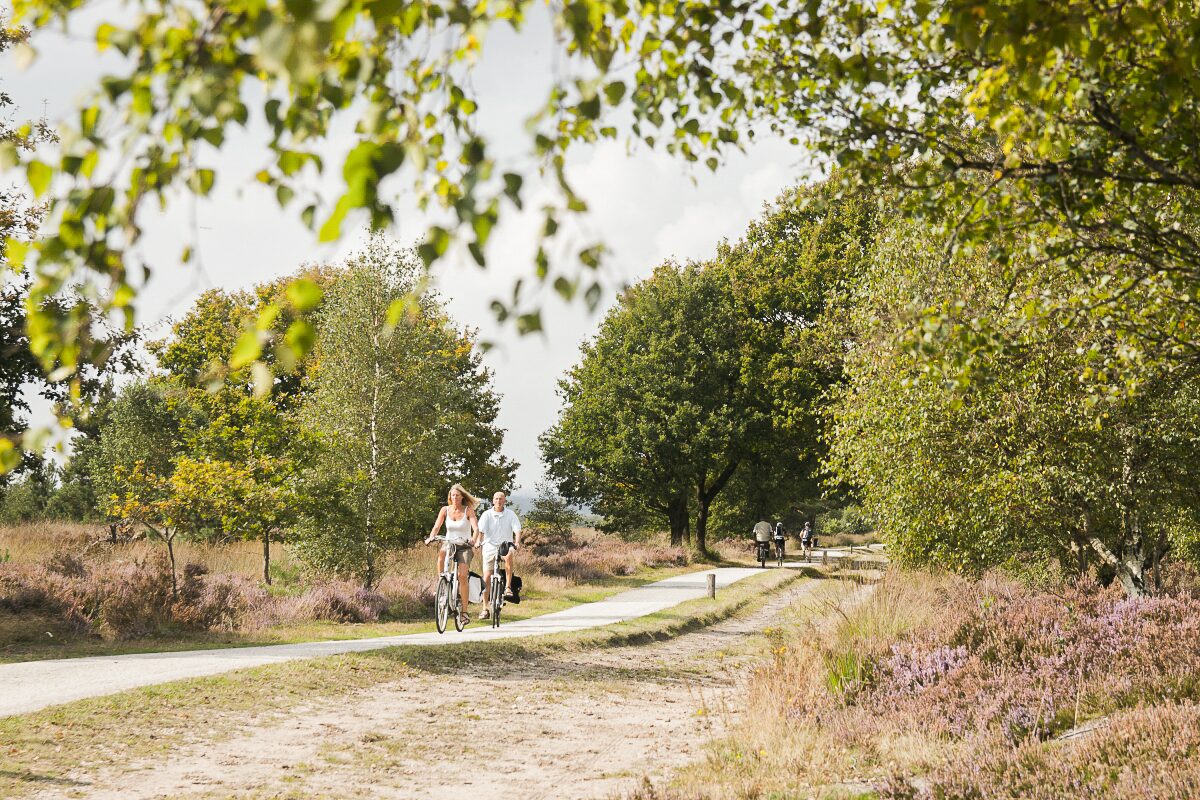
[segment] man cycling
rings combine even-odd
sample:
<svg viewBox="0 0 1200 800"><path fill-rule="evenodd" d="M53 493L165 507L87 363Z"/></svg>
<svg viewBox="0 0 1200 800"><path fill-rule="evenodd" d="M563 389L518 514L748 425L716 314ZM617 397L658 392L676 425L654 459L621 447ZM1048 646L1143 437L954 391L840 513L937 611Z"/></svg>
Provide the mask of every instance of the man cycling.
<svg viewBox="0 0 1200 800"><path fill-rule="evenodd" d="M784 557L786 534L782 521L777 521L774 530L774 542L778 559L782 561Z"/></svg>
<svg viewBox="0 0 1200 800"><path fill-rule="evenodd" d="M498 553L503 563L506 575L505 599L512 599L512 583L514 575L514 557L513 550L520 546L521 523L516 514L506 506L507 500L505 493L497 491L492 498L492 506L481 515L478 523L483 544L484 584L485 590L484 607L478 619L487 619L490 615L490 586L494 561Z"/></svg>
<svg viewBox="0 0 1200 800"><path fill-rule="evenodd" d="M812 529L811 523L806 521L801 534L801 543L806 561L810 558L812 550L815 545L816 536Z"/></svg>

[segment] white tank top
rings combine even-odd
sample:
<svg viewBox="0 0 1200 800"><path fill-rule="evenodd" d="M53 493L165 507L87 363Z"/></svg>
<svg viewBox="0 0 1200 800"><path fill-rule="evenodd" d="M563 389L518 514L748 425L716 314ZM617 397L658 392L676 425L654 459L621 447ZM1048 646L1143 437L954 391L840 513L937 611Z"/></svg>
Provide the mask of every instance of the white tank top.
<svg viewBox="0 0 1200 800"><path fill-rule="evenodd" d="M463 517L457 521L452 520L450 516L450 511L448 507L445 524L446 526L446 535L448 542L460 544L464 544L469 542L471 537L471 528L469 519L464 510Z"/></svg>

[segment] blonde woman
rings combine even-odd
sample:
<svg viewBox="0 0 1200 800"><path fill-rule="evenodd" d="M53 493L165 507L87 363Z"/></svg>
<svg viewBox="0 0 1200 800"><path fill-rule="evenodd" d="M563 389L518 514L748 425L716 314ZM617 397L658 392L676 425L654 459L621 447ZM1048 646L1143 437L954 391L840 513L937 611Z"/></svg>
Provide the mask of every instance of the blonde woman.
<svg viewBox="0 0 1200 800"><path fill-rule="evenodd" d="M457 564L460 598L460 618L463 625L470 621L467 613L469 593L469 565L473 556L472 547L478 544L480 537L475 510L478 500L457 483L450 488L447 497L447 505L441 509L425 543L433 542L444 522L447 540L438 555L438 573L442 573L447 556Z"/></svg>

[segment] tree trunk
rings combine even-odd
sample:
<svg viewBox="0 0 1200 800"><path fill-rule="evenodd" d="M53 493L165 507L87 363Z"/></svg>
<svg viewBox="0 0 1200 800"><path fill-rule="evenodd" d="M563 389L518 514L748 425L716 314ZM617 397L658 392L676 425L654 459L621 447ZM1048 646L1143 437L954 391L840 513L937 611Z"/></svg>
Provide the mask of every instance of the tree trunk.
<svg viewBox="0 0 1200 800"><path fill-rule="evenodd" d="M263 576L264 582L268 585L272 584L269 570L270 566L270 534L268 530L264 530L263 537Z"/></svg>
<svg viewBox="0 0 1200 800"><path fill-rule="evenodd" d="M702 557L708 557L706 545L707 526L709 511L710 499L706 499L702 491L698 498L698 505L696 521L695 546L696 552Z"/></svg>
<svg viewBox="0 0 1200 800"><path fill-rule="evenodd" d="M168 551L172 583L172 598L177 599L176 561L173 549L173 543L174 533L169 534L164 534L164 538L166 542Z"/></svg>
<svg viewBox="0 0 1200 800"><path fill-rule="evenodd" d="M1114 568L1117 579L1129 597L1145 596L1146 592L1145 570L1145 544L1140 540L1126 544L1120 557L1115 554L1097 537L1093 537L1090 542L1091 546L1103 560Z"/></svg>
<svg viewBox="0 0 1200 800"><path fill-rule="evenodd" d="M379 398L382 375L382 366L380 362L378 332L372 338L374 355L372 395L369 426L369 443L370 453L369 478L366 501L365 536L365 564L364 587L369 589L373 586L375 578L374 527L374 500L378 477L379 446L378 437Z"/></svg>
<svg viewBox="0 0 1200 800"><path fill-rule="evenodd" d="M716 477L711 484L707 484L707 475L703 476L697 486L696 494L698 505L696 524L695 551L702 557L708 557L707 544L707 526L710 505L727 483L736 469L739 462L733 461L728 463Z"/></svg>
<svg viewBox="0 0 1200 800"><path fill-rule="evenodd" d="M667 513L670 529L670 541L672 546L683 546L685 535L688 525L688 510L686 497L681 497L670 502Z"/></svg>

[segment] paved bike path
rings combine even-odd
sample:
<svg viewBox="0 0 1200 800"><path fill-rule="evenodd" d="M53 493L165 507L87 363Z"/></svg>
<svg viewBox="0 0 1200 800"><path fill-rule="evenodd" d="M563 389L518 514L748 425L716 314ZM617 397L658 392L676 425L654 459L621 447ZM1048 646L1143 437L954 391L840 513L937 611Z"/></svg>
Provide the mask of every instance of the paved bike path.
<svg viewBox="0 0 1200 800"><path fill-rule="evenodd" d="M134 688L223 673L232 670L295 660L404 645L450 645L494 639L539 636L604 626L652 614L706 594L707 574L715 573L718 589L761 571L757 568L718 568L668 578L595 602L493 628L488 623L475 622L460 634L451 627L444 635L434 632L350 640L324 641L291 644L34 661L0 665L0 717L25 713L79 699L107 695Z"/></svg>

